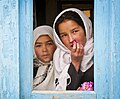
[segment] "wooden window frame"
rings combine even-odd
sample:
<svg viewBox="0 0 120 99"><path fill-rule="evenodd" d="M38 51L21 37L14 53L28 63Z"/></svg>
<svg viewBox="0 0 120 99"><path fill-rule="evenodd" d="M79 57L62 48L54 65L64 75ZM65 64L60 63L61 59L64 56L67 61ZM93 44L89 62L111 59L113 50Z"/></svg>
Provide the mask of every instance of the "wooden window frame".
<svg viewBox="0 0 120 99"><path fill-rule="evenodd" d="M104 99L108 99L108 94L110 86L109 79L110 79L109 70L111 70L111 68L106 66L110 65L111 61L109 57L110 51L109 47L108 49L107 47L112 43L108 42L110 41L110 37L109 33L110 31L108 27L110 23L109 20L110 18L106 18L110 15L106 14L110 7L109 3L109 0L103 1L97 0L93 1L95 2L94 11L94 53L94 78L94 90L93 92L83 91L80 92L76 91L33 91L32 88L33 70L32 66L33 60L32 62L33 56L33 50L32 44L33 28L32 23L33 23L32 19L33 11L30 10L33 8L32 4L33 6L32 0L24 1L26 0L20 0L19 3L19 9L20 9L19 13L19 17L20 23L19 21L20 29L20 73L20 98L23 99L66 99ZM106 22L104 24L100 25L102 22ZM104 20L101 18L105 18L107 19Z"/></svg>

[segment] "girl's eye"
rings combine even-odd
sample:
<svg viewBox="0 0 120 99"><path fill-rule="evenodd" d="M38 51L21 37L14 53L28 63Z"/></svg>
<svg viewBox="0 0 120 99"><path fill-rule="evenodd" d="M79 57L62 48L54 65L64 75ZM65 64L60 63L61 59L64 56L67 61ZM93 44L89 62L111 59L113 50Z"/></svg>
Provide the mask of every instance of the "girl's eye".
<svg viewBox="0 0 120 99"><path fill-rule="evenodd" d="M41 47L43 45L37 45L39 44L35 45L35 47Z"/></svg>
<svg viewBox="0 0 120 99"><path fill-rule="evenodd" d="M75 30L71 33L75 33L79 31L80 30Z"/></svg>
<svg viewBox="0 0 120 99"><path fill-rule="evenodd" d="M66 34L61 34L60 37L62 38L68 35Z"/></svg>
<svg viewBox="0 0 120 99"><path fill-rule="evenodd" d="M47 45L53 45L53 42L48 42Z"/></svg>

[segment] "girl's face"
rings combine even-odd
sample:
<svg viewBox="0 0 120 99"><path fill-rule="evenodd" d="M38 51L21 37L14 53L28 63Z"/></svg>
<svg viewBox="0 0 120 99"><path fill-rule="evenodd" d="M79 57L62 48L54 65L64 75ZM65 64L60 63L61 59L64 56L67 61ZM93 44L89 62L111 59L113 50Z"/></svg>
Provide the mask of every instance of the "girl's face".
<svg viewBox="0 0 120 99"><path fill-rule="evenodd" d="M70 50L72 49L73 45L73 40L79 43L80 45L81 43L84 47L86 41L85 32L82 27L75 22L76 21L70 20L67 20L63 21L63 22L59 24L58 29L60 34L60 38L65 46Z"/></svg>
<svg viewBox="0 0 120 99"><path fill-rule="evenodd" d="M41 36L36 40L34 48L37 58L41 61L45 63L46 63L50 62L53 58L54 50L55 52L56 47L54 43L51 38L47 35L43 35Z"/></svg>

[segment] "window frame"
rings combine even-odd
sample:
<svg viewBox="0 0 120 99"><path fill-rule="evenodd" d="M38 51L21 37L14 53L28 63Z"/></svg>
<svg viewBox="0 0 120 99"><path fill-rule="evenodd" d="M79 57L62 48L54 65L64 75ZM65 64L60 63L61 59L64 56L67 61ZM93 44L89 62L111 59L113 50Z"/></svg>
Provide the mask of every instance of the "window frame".
<svg viewBox="0 0 120 99"><path fill-rule="evenodd" d="M109 60L105 59L107 58L107 54L102 56L99 56L105 52L99 52L104 50L103 48L99 49L99 44L100 44L102 48L102 44L104 44L104 42L103 38L105 38L105 35L102 35L101 32L105 33L104 32L104 30L100 30L98 27L101 22L101 21L103 17L101 16L99 17L99 15L105 11L101 8L99 7L107 7L106 10L107 8L106 12L109 8L109 5L106 3L110 1L105 0L107 1L101 1L97 0L93 1L95 2L94 19L94 24L95 28L94 35L95 36L94 47L95 52L94 57L94 62L95 66L94 71L95 71L94 76L95 79L94 84L94 91L89 92L87 91L34 91L32 90L33 70L33 53L33 45L32 47L33 37L33 11L30 9L33 9L33 0L20 0L19 3L19 31L20 47L19 45L20 49L19 55L20 53L20 60L19 58L20 64L20 98L23 99L50 99L67 99L65 98L72 99L99 99L102 97L106 98L107 97L108 87L109 82L105 82L108 80L108 69L107 71L105 66L105 68L101 67L107 64L108 63L108 65L110 60ZM104 25L105 27L102 27L105 29L109 22L108 23L106 19L106 24ZM102 89L105 85L105 90L103 91ZM101 6L101 2L103 3L103 6ZM111 52L108 50L105 50L108 51L107 53ZM99 14L98 10L99 11L102 10ZM108 15L104 15L105 18ZM104 77L104 75L107 75L107 77ZM98 20L98 18L100 18L101 20ZM108 6L104 5L107 4ZM106 46L107 45L103 46L106 47ZM100 60L98 59L99 57L100 59ZM104 61L104 63L101 62ZM106 60L108 61L107 63ZM100 70L100 74L99 72ZM100 32L97 32L98 31Z"/></svg>

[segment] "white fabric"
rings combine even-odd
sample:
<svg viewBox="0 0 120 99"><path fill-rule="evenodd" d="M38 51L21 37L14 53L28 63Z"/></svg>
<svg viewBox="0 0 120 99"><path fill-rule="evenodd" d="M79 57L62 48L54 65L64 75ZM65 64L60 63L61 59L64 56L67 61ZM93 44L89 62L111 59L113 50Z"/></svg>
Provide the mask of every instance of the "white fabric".
<svg viewBox="0 0 120 99"><path fill-rule="evenodd" d="M41 66L38 68L37 73L33 81L33 89L36 90L55 90L54 79L54 68L53 70L54 66L53 68L53 63L52 60L49 64L50 66L48 69L48 64L42 64L41 62ZM47 75L44 81L39 84L40 81L44 79L42 78L43 76L42 75L46 73L47 73Z"/></svg>
<svg viewBox="0 0 120 99"><path fill-rule="evenodd" d="M37 39L42 35L48 35L53 41L54 42L53 34L53 30L52 27L45 25L41 25L43 26L40 26L36 28L35 28L33 32L34 32L33 36L34 38L33 42L33 46L34 46ZM33 52L34 54L34 58L36 58L36 56L35 52ZM33 49L33 51L34 51L34 50Z"/></svg>
<svg viewBox="0 0 120 99"><path fill-rule="evenodd" d="M55 89L54 78L54 70L53 61L52 61L49 63L44 63L39 60L38 63L37 67L38 66L39 66L37 72L37 73L34 79L33 80L33 89L36 90L53 90ZM44 25L42 26L37 27L34 31L34 37L33 48L35 45L35 43L38 38L42 35L48 35L53 41L54 43L53 36L53 29L49 26ZM41 83L39 82L42 81L44 79L42 75L46 74L44 73L47 73L47 75L44 81ZM38 59L37 58L34 50L34 59Z"/></svg>
<svg viewBox="0 0 120 99"><path fill-rule="evenodd" d="M62 42L58 36L55 30L55 24L58 19L64 12L69 11L74 11L79 14L79 15L83 21L85 27L86 35L86 43L84 47L84 54L81 64L81 68L79 69L83 72L84 72L90 68L93 64L93 62L92 58L94 53L93 50L93 41L92 28L92 24L88 17L86 17L86 15L81 11L75 8L68 8L70 9L63 10L56 18L53 25L54 34L53 35L55 40L56 46L57 44L57 49L54 54L54 59L53 59L55 66L56 71L55 72L55 78L59 78L58 79L59 84L57 85L56 90L66 90L67 82L66 82L68 77L69 79L70 77L68 73L68 69L70 65L71 61L71 58L70 51Z"/></svg>

